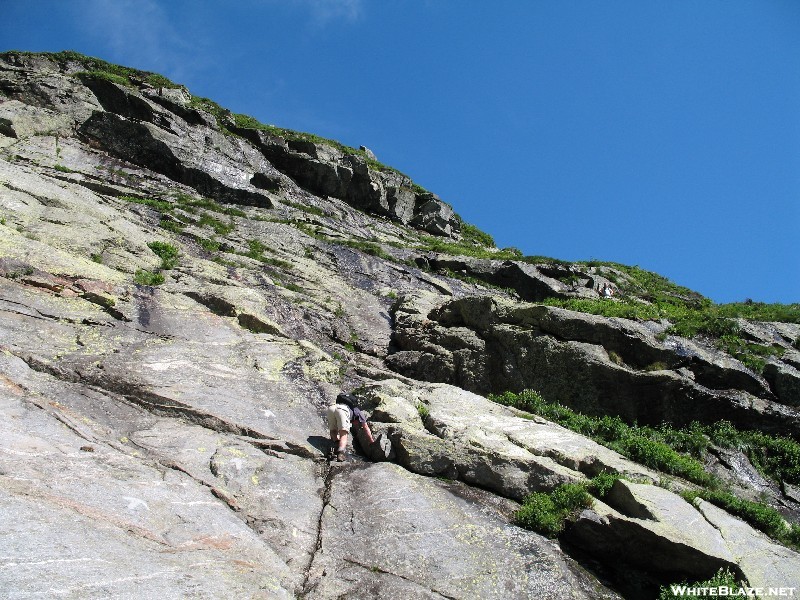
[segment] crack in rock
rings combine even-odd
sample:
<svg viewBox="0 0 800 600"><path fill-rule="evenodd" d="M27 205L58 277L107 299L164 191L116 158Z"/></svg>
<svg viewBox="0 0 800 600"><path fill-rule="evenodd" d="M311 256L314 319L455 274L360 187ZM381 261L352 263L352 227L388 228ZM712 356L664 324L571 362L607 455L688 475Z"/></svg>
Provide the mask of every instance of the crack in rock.
<svg viewBox="0 0 800 600"><path fill-rule="evenodd" d="M342 558L343 561L370 571L371 572L383 574L392 576L414 584L424 589L427 589L440 596L449 600L460 600L456 597L448 595L434 588L431 588L420 583L411 578L382 568L376 565L367 565L358 561L348 558Z"/></svg>
<svg viewBox="0 0 800 600"><path fill-rule="evenodd" d="M324 485L322 497L322 504L317 523L316 540L307 565L305 571L303 582L300 589L299 597L304 598L310 593L316 589L317 583L311 583L311 571L318 552L322 549L323 539L323 521L326 508L330 505L332 490L332 483L334 474L334 470L327 461L323 464L324 480Z"/></svg>

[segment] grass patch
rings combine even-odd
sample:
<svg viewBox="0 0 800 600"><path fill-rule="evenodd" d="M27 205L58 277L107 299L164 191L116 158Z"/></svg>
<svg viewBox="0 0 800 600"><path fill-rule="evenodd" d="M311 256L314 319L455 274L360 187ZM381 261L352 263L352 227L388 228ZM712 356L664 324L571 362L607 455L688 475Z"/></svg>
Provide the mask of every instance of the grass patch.
<svg viewBox="0 0 800 600"><path fill-rule="evenodd" d="M739 318L763 321L776 321L800 324L800 304L735 303L716 306L710 301L657 275L637 268L615 265L620 269L626 269L631 281L619 284L621 293L619 300L598 299L546 299L543 304L591 314L639 320L667 320L671 323L662 336L673 335L689 338L700 336L708 337L716 347L742 362L746 367L757 373L761 373L769 356L781 357L785 350L777 345L768 346L743 340ZM634 298L646 299L649 303L643 303Z"/></svg>
<svg viewBox="0 0 800 600"><path fill-rule="evenodd" d="M326 217L327 213L318 207L305 205L293 202L286 200L281 200L282 203L289 206L306 213L311 214L322 217Z"/></svg>
<svg viewBox="0 0 800 600"><path fill-rule="evenodd" d="M162 260L160 267L163 270L173 269L177 265L179 252L176 247L168 243L157 241L147 243L148 247Z"/></svg>
<svg viewBox="0 0 800 600"><path fill-rule="evenodd" d="M695 498L699 497L724 509L728 512L741 518L755 528L763 532L772 538L790 547L800 550L800 526L796 524L788 525L780 514L774 509L766 505L741 499L728 492L717 490L682 491L681 495L689 502L693 502Z"/></svg>
<svg viewBox="0 0 800 600"><path fill-rule="evenodd" d="M93 57L87 56L72 50L53 53L44 52L10 51L2 54L6 55L29 56L41 56L53 59L63 70L76 63L85 70L74 74L74 76L95 76L131 87L138 82L146 83L155 87L169 87L173 88L182 87L159 74L121 66Z"/></svg>
<svg viewBox="0 0 800 600"><path fill-rule="evenodd" d="M156 272L151 272L147 270L140 269L135 272L134 279L135 283L142 285L153 286L163 284L165 280L163 274Z"/></svg>
<svg viewBox="0 0 800 600"><path fill-rule="evenodd" d="M478 227L465 222L459 215L454 215L459 224L463 243L490 248L495 248L495 241L491 235L479 229Z"/></svg>
<svg viewBox="0 0 800 600"><path fill-rule="evenodd" d="M549 493L536 492L528 495L524 500L522 507L514 513L514 521L522 527L536 531L541 534L550 537L556 537L564 528L565 522L579 510L591 507L593 502L592 497L583 484L566 483L559 486Z"/></svg>
<svg viewBox="0 0 800 600"><path fill-rule="evenodd" d="M683 582L661 587L658 600L673 600L674 598L693 597L686 593L686 588L714 588L717 590L724 587L728 590L726 596L735 597L746 597L746 595L733 574L726 568L719 570L713 577L705 581L697 582Z"/></svg>
<svg viewBox="0 0 800 600"><path fill-rule="evenodd" d="M245 217L248 215L242 210L222 205L210 199L191 196L183 193L177 193L173 195L177 203L183 207L193 207L205 209L210 211L233 216Z"/></svg>
<svg viewBox="0 0 800 600"><path fill-rule="evenodd" d="M768 435L760 432L739 430L726 420L710 425L702 425L695 422L685 428L677 429L665 424L658 427L628 425L615 416L589 417L558 404L546 402L536 391L527 390L517 394L507 392L501 395L489 395L490 400L536 414L586 436L636 462L665 473L682 477L701 486L701 490L688 493L683 496L689 501L699 496L727 510L785 545L800 549L800 525L787 526L778 512L764 504L743 500L719 488L720 482L705 471L699 460L712 444L742 450L761 473L779 482L800 483L800 444L788 438ZM601 474L589 483L588 490L602 499L618 476L613 474Z"/></svg>
<svg viewBox="0 0 800 600"><path fill-rule="evenodd" d="M173 209L173 205L170 203L165 201L133 196L121 196L120 199L127 202L144 205L163 213L169 212Z"/></svg>
<svg viewBox="0 0 800 600"><path fill-rule="evenodd" d="M250 239L248 242L248 252L237 252L237 254L251 258L265 264L278 268L288 270L293 268L293 265L289 262L272 257L263 256L265 251L273 251L257 239ZM283 286L291 289L286 285Z"/></svg>
<svg viewBox="0 0 800 600"><path fill-rule="evenodd" d="M221 245L219 241L212 239L203 238L197 241L203 249L209 252L216 252L220 249Z"/></svg>
<svg viewBox="0 0 800 600"><path fill-rule="evenodd" d="M359 250L369 255L391 261L396 260L384 250L382 247L372 242L352 240L341 242L337 242L342 245ZM335 243L330 240L325 240Z"/></svg>
<svg viewBox="0 0 800 600"><path fill-rule="evenodd" d="M182 234L186 226L186 225L177 221L170 219L166 218L162 217L159 223L160 227L166 230L178 234Z"/></svg>
<svg viewBox="0 0 800 600"><path fill-rule="evenodd" d="M65 166L60 164L55 164L53 168L58 171L60 172L67 173L73 173L78 172Z"/></svg>
<svg viewBox="0 0 800 600"><path fill-rule="evenodd" d="M213 229L218 235L226 235L235 229L235 227L232 221L225 223L207 214L203 214L197 223L200 226L207 226Z"/></svg>
<svg viewBox="0 0 800 600"><path fill-rule="evenodd" d="M559 404L545 401L538 392L527 390L517 394L509 392L499 395L489 395L490 399L501 404L510 406L536 414L586 436L636 462L671 475L682 477L701 485L710 485L715 483L714 478L703 469L703 465L692 456L678 452L667 443L657 429L626 424L619 417L613 416L593 417L581 414Z"/></svg>

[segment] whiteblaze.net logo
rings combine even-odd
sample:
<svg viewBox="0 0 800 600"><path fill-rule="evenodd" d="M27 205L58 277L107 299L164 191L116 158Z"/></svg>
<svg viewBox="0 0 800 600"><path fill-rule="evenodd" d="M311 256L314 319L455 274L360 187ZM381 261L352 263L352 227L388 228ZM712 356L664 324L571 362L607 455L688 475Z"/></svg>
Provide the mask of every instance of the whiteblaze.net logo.
<svg viewBox="0 0 800 600"><path fill-rule="evenodd" d="M770 587L766 588L758 587L733 587L725 586L703 587L694 587L682 585L671 585L671 591L674 597L750 597L754 598L759 597L797 597L797 587Z"/></svg>

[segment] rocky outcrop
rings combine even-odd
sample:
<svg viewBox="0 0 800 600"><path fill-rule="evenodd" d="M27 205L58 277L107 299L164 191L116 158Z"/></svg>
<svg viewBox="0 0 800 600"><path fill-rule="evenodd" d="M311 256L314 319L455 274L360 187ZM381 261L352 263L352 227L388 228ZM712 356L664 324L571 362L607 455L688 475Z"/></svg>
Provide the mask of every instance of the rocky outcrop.
<svg viewBox="0 0 800 600"><path fill-rule="evenodd" d="M23 111L17 106L0 109L0 128L9 135L18 137L45 129L49 133L76 128L89 144L118 158L164 175L218 201L269 208L272 204L264 191L275 191L281 187L284 173L312 194L339 198L362 210L385 216L436 235L458 237L460 225L451 208L432 193L420 191L408 177L388 168L373 168L364 153L342 151L332 143L308 141L294 137L285 138L262 130L237 126L229 113L224 113L224 122L192 105L190 95L182 88L153 88L143 83L127 86L83 70L80 61L59 61L40 56L6 53L0 59L0 88L7 97L25 106ZM74 106L65 100L65 96L74 99Z"/></svg>
<svg viewBox="0 0 800 600"><path fill-rule="evenodd" d="M416 294L403 298L395 307L394 353L386 361L400 373L424 380L449 383L480 393L537 389L547 398L591 415L616 414L627 420L655 424L663 422L686 424L693 420L716 422L720 414L746 428L756 427L773 432L791 432L800 437L797 410L780 402L766 381L723 353L682 338L668 337L662 341L655 336L664 326L585 314L549 306L526 304L490 297L461 298L442 302L437 296Z"/></svg>
<svg viewBox="0 0 800 600"><path fill-rule="evenodd" d="M539 418L530 419L518 411L492 403L481 397L449 385L410 386L396 380L387 380L359 389L359 394L372 410L373 429L386 433L390 438L400 464L411 471L421 474L459 480L520 501L531 491L550 491L562 483L583 481L604 471L622 473L634 478L655 482L659 481L659 474L634 463L582 436Z"/></svg>
<svg viewBox="0 0 800 600"><path fill-rule="evenodd" d="M339 198L365 211L386 216L403 224L407 224L436 235L458 237L460 226L451 207L440 200L435 194L417 190L410 178L388 168L380 169L371 167L366 156L345 152L331 144L308 141L287 139L266 131L231 126L232 130L252 142L275 167L315 195Z"/></svg>
<svg viewBox="0 0 800 600"><path fill-rule="evenodd" d="M785 587L797 587L800 583L797 568L800 555L773 542L746 524L710 503L698 499L695 507L678 496L660 487L617 480L604 503L596 501L592 509L585 509L568 531L567 539L608 563L622 563L631 567L661 572L664 579L674 581L681 576L702 580L712 577L719 569L724 568L745 579L754 587L770 587L770 582L781 581Z"/></svg>

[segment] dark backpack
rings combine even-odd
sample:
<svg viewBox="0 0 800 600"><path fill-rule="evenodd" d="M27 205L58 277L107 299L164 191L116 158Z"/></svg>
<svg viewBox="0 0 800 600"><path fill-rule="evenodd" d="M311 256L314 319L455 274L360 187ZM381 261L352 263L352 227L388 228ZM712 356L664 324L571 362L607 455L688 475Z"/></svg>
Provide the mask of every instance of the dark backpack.
<svg viewBox="0 0 800 600"><path fill-rule="evenodd" d="M346 405L352 409L358 407L358 401L356 397L351 394L345 393L340 393L337 397L336 401L337 403Z"/></svg>

